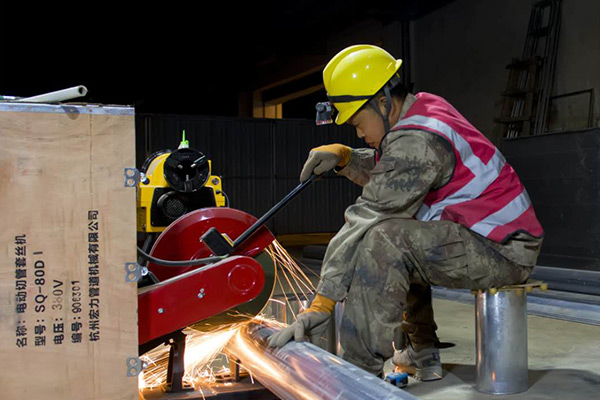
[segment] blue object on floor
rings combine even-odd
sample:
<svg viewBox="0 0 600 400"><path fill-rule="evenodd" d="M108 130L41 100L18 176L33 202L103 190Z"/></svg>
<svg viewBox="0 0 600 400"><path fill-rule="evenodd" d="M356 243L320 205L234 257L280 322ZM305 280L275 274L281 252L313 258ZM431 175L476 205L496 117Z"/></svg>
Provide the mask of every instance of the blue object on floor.
<svg viewBox="0 0 600 400"><path fill-rule="evenodd" d="M392 372L386 376L385 381L399 388L403 388L407 386L408 384L408 375L407 373L397 372Z"/></svg>

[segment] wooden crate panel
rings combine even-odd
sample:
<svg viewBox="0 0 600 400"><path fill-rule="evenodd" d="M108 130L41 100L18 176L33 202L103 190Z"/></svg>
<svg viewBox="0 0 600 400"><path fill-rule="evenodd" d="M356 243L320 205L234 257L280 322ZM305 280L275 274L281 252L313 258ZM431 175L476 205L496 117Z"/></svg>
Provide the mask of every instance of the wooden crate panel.
<svg viewBox="0 0 600 400"><path fill-rule="evenodd" d="M124 263L135 260L135 188L124 188L123 169L135 164L133 109L86 106L69 107L42 105L29 107L3 104L0 108L0 219L4 228L0 231L0 352L5 360L0 380L4 399L137 399L137 378L127 376L126 360L137 355L137 292L135 284L125 282Z"/></svg>

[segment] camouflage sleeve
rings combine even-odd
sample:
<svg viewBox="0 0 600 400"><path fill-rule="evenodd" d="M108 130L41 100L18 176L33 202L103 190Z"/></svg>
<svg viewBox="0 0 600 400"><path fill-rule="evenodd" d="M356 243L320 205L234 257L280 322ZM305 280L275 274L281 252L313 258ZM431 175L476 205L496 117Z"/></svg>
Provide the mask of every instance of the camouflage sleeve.
<svg viewBox="0 0 600 400"><path fill-rule="evenodd" d="M317 292L336 301L341 301L346 295L354 274L357 247L365 233L373 226L385 220L393 218L413 218L430 189L437 186L445 175L443 164L439 157L439 152L435 151L429 138L421 134L412 134L408 131L399 135L387 144L383 157L371 171L371 175L356 203L347 208L345 214L345 224L331 241L326 251Z"/></svg>
<svg viewBox="0 0 600 400"><path fill-rule="evenodd" d="M346 177L358 185L363 186L369 181L371 171L375 165L375 149L359 148L361 149L352 149L351 158L347 165L341 169L336 169L335 172Z"/></svg>

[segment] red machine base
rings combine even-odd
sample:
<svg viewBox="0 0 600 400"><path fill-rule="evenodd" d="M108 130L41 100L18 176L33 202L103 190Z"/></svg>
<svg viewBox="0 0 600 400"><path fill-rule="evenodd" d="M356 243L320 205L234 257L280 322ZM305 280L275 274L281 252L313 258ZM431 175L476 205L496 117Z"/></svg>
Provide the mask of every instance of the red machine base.
<svg viewBox="0 0 600 400"><path fill-rule="evenodd" d="M143 344L174 331L179 330L253 299L261 293L265 283L265 276L262 266L252 258L244 256L232 256L218 263L203 268L190 271L154 285L140 289L138 296L138 311L139 345Z"/></svg>

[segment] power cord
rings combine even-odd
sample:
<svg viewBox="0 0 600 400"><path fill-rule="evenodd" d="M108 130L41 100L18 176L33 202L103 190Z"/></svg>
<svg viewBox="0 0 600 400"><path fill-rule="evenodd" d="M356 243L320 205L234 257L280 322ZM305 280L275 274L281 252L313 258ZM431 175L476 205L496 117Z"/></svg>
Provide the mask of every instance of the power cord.
<svg viewBox="0 0 600 400"><path fill-rule="evenodd" d="M177 261L165 260L154 257L150 255L143 250L139 247L137 247L137 250L140 255L151 262L161 266L176 267L193 266L205 264L212 262L221 261L228 256L215 256L199 259L184 261Z"/></svg>

